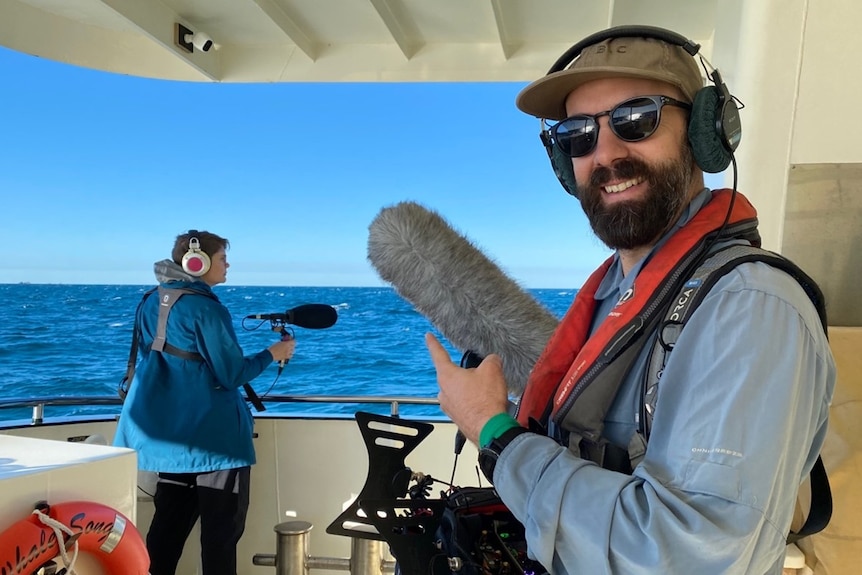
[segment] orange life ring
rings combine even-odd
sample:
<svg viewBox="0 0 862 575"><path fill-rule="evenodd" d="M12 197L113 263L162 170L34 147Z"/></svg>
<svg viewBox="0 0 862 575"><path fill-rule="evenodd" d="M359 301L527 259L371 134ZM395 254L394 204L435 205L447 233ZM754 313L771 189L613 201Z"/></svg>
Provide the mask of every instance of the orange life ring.
<svg viewBox="0 0 862 575"><path fill-rule="evenodd" d="M144 540L131 521L126 516L110 507L95 502L74 501L40 507L47 516L72 530L72 536L63 539L67 547L77 541L79 550L88 553L97 559L106 574L113 575L147 575L150 563ZM30 575L46 563L61 554L55 531L34 514L19 521L0 534L0 575Z"/></svg>

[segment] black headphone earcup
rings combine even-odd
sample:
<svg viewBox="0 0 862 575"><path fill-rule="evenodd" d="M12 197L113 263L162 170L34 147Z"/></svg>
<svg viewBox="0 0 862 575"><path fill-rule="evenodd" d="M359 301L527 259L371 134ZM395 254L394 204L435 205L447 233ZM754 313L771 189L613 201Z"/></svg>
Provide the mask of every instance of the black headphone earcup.
<svg viewBox="0 0 862 575"><path fill-rule="evenodd" d="M720 108L721 100L720 90L714 86L709 86L697 91L692 106L688 129L688 137L696 163L706 173L717 173L726 169L732 160L731 155L726 146L719 128L722 124L720 116L722 112Z"/></svg>
<svg viewBox="0 0 862 575"><path fill-rule="evenodd" d="M553 170L556 176L567 193L578 199L578 193L576 181L571 158L563 153L554 145L550 145L546 147Z"/></svg>

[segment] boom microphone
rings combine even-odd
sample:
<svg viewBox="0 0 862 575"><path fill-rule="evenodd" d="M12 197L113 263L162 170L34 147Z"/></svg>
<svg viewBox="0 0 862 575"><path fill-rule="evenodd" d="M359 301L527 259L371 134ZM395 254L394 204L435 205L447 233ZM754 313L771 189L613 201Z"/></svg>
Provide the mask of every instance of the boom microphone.
<svg viewBox="0 0 862 575"><path fill-rule="evenodd" d="M304 328L313 329L323 329L328 328L335 324L337 320L337 312L332 306L325 304L304 304L287 310L283 313L261 314L246 315L246 319L273 320L278 321Z"/></svg>
<svg viewBox="0 0 862 575"><path fill-rule="evenodd" d="M467 239L453 230L440 215L412 202L403 202L382 210L369 227L368 258L382 279L390 283L456 347L464 352L471 351L483 357L495 352L501 356L508 389L517 394L523 392L530 372L558 323L557 319L511 279Z"/></svg>

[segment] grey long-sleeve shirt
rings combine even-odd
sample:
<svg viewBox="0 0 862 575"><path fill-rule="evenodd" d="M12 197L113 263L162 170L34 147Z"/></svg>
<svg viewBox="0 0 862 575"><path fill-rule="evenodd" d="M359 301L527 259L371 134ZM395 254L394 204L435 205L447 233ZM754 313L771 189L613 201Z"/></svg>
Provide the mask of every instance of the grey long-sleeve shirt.
<svg viewBox="0 0 862 575"><path fill-rule="evenodd" d="M551 439L532 434L521 435L503 451L495 471L496 488L511 511L525 526L530 553L555 574L749 574L780 574L797 491L813 465L823 441L835 379L834 362L816 312L807 295L792 277L763 263L740 264L716 284L687 323L674 348L660 382L658 401L646 456L631 476L609 471L577 457ZM622 440L634 430L640 407L641 379L650 345L646 346L609 412L607 432ZM627 283L619 274L617 289ZM613 298L617 290L609 289L606 296Z"/></svg>

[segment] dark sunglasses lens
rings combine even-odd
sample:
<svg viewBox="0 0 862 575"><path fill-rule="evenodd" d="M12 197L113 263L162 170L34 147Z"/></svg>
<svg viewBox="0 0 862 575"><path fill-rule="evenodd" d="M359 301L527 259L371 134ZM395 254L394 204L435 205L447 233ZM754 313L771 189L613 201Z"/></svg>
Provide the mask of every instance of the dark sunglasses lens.
<svg viewBox="0 0 862 575"><path fill-rule="evenodd" d="M597 137L597 125L594 119L590 117L572 117L562 121L555 126L554 131L555 142L561 151L566 155L572 157L579 157L587 154L594 148Z"/></svg>
<svg viewBox="0 0 862 575"><path fill-rule="evenodd" d="M633 142L645 139L653 133L658 125L659 119L659 105L653 100L649 98L636 98L622 103L612 110L610 120L613 131L619 137L624 140Z"/></svg>

